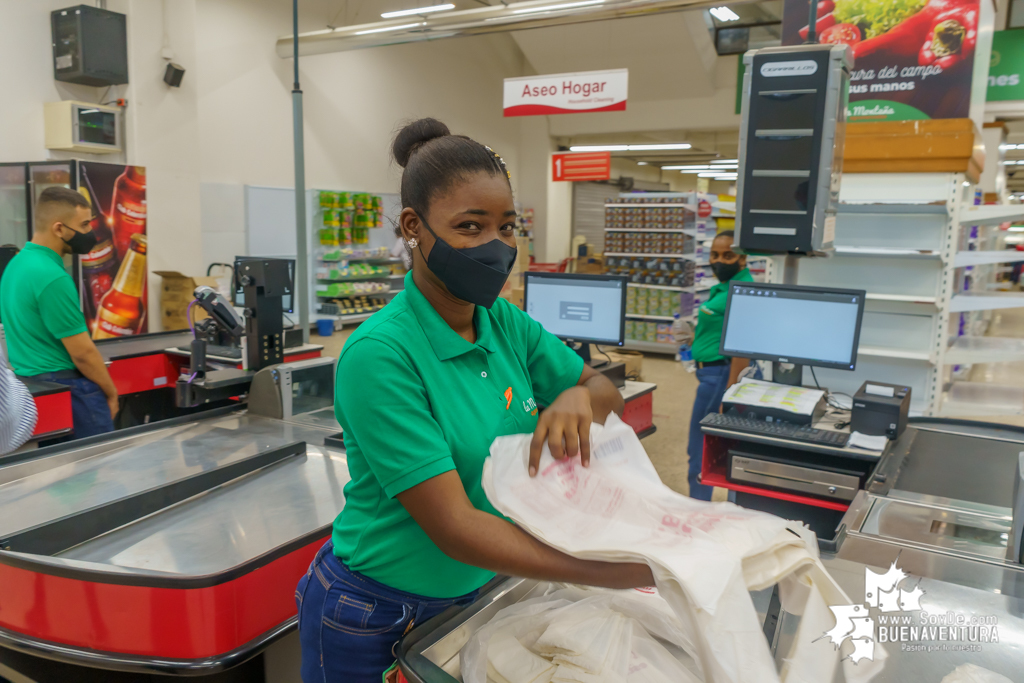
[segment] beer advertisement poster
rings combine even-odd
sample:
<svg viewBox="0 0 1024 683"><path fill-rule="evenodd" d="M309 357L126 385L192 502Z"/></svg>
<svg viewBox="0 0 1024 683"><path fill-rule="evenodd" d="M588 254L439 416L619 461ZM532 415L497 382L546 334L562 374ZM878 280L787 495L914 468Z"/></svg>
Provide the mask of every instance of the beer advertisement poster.
<svg viewBox="0 0 1024 683"><path fill-rule="evenodd" d="M93 209L92 229L98 238L94 250L80 258L82 308L94 340L143 334L148 331L147 296L146 172L144 167L83 161L79 163L78 190L91 202Z"/></svg>
<svg viewBox="0 0 1024 683"><path fill-rule="evenodd" d="M846 120L852 122L889 121L968 117L980 9L978 0L820 0L815 8L817 41L823 43L844 43L851 47L854 58ZM801 45L809 34L810 3L805 0L785 0L781 43L785 45Z"/></svg>

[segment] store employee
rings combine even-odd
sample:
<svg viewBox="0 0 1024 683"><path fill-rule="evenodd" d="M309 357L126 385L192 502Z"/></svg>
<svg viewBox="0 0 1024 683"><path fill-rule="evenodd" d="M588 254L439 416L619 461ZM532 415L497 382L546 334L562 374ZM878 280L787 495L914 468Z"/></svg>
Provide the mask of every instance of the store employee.
<svg viewBox="0 0 1024 683"><path fill-rule="evenodd" d="M333 538L320 551L297 590L303 680L354 683L379 682L383 671L394 661L393 646L405 632L452 605L470 603L478 589L497 574L620 588L652 585L647 565L578 560L543 544L502 518L487 500L481 484L482 467L492 441L500 435L533 432L530 467L534 473L545 441L557 458L579 455L589 464L589 425L623 409L623 400L614 386L522 311L497 297L515 260L515 212L510 181L500 156L467 137L451 135L443 123L425 118L406 126L396 137L392 152L402 168L400 231L413 253L413 264L403 291L348 338L338 362L335 414L343 427L351 481L345 486L345 506L334 523Z"/></svg>
<svg viewBox="0 0 1024 683"><path fill-rule="evenodd" d="M703 435L699 423L708 414L718 412L726 389L737 381L741 371L750 364L747 358L727 358L719 353L729 285L729 281L754 281L746 265L746 257L733 250L734 234L732 230L719 232L713 241L709 258L710 266L719 283L711 288L708 301L700 306L692 346L692 353L696 366L696 375L699 382L691 416L688 446L689 467L688 472L690 496L700 500L710 501L713 487L698 483L703 457Z"/></svg>
<svg viewBox="0 0 1024 683"><path fill-rule="evenodd" d="M64 268L62 257L68 253L86 254L96 245L96 239L89 226L92 216L90 204L80 193L61 187L50 187L41 192L35 210L34 237L9 263L0 282L0 315L3 321L10 362L17 375L69 385L71 394L74 438L82 438L114 430L112 420L118 410L118 394L102 358L88 333L73 281Z"/></svg>

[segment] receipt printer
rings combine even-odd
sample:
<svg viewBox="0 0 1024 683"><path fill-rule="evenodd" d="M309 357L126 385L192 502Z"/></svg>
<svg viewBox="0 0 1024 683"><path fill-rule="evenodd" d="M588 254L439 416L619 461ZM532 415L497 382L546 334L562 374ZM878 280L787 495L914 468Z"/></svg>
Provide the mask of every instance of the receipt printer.
<svg viewBox="0 0 1024 683"><path fill-rule="evenodd" d="M853 397L851 421L851 430L867 435L879 436L883 435L893 440L903 432L907 424L911 394L911 387L869 381L864 383Z"/></svg>

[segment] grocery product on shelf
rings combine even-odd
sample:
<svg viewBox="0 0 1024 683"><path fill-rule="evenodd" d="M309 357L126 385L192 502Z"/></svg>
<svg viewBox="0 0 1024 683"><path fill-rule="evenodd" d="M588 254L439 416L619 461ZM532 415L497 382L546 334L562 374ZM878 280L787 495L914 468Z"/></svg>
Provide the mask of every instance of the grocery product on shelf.
<svg viewBox="0 0 1024 683"><path fill-rule="evenodd" d="M332 298L339 297L345 297L360 294L381 293L390 292L389 284L385 283L372 281L357 281L353 282L322 282L317 285L316 291L318 297Z"/></svg>

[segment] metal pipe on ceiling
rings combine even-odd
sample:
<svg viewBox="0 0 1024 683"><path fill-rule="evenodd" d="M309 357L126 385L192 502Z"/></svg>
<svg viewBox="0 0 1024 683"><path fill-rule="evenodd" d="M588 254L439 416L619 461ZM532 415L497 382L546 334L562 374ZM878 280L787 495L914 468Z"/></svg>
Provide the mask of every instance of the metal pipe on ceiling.
<svg viewBox="0 0 1024 683"><path fill-rule="evenodd" d="M406 16L388 21L326 29L299 34L299 55L310 55L400 44L422 42L444 38L478 35L622 18L645 16L676 11L711 7L722 3L705 0L527 0L522 2L433 14ZM289 35L277 39L276 50L279 57L288 58L293 56L293 37Z"/></svg>

